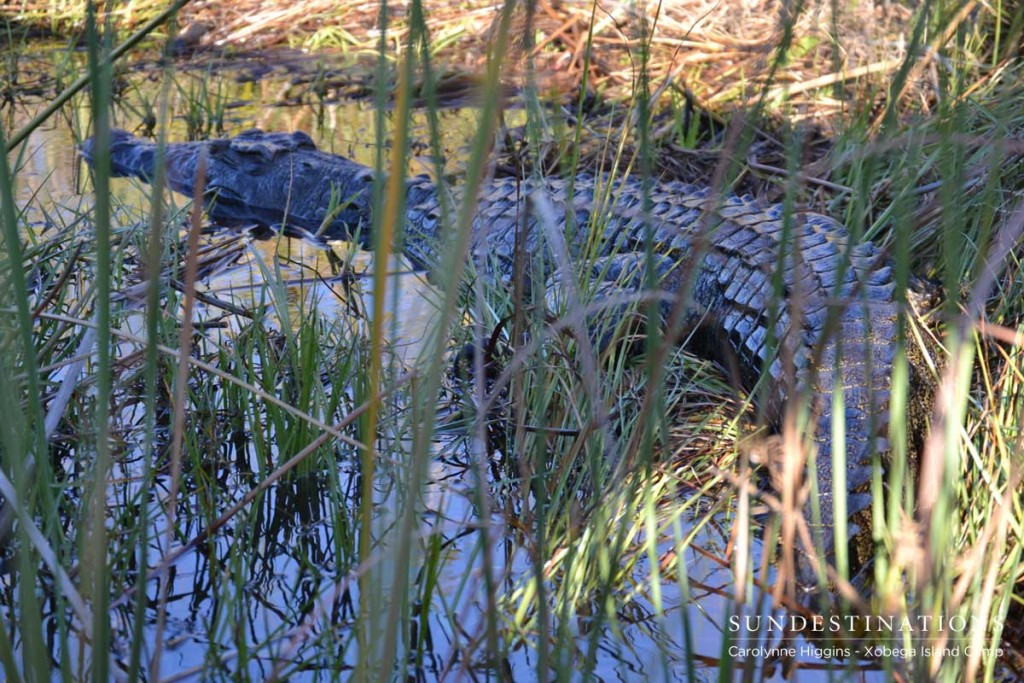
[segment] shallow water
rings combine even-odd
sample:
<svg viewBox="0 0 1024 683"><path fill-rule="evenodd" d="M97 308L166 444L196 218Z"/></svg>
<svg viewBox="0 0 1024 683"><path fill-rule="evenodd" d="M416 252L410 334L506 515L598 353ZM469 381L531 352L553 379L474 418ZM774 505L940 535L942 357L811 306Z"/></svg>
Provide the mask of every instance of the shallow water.
<svg viewBox="0 0 1024 683"><path fill-rule="evenodd" d="M342 679L357 660L352 629L358 617L358 590L344 578L353 561L337 538L352 531L338 526L347 518L335 510L354 505L359 480L355 453L342 451L332 477L307 476L273 487L259 501L247 520L179 561L171 573L147 584L150 598L145 627L152 645L160 581L171 581L161 676L173 679L229 678L243 670L256 680L269 676L278 657L289 659L290 680ZM483 631L484 590L480 581L464 583L479 565L478 534L466 532L484 525L491 534L494 572L514 584L534 571L525 548L519 545L502 511L495 511L486 525L477 517L472 468L456 464L458 457L472 462L466 439L446 435L434 446L438 456L430 464L423 525L447 540L445 574L437 578L445 612L458 615L459 632L435 612L428 627L432 640L428 657L413 668L417 678L501 677L482 663L461 659L468 640ZM600 631L596 670L601 680L686 680L687 647L693 647L699 680L714 680L727 636L732 574L692 551L685 559L699 609L689 604L674 581L661 581L661 615L644 591L619 610L618 623ZM375 113L371 103L348 101L274 105L291 99L299 56L290 55L277 66L266 56L214 69L179 72L171 100L199 92L199 82L224 110L224 132L231 134L249 128L308 131L320 147L371 165L374 161ZM296 321L313 304L329 317L347 318L353 305L370 311L370 278L361 276L362 294L348 294L331 269L322 249L298 240L242 241L230 259L201 279L202 292L245 308L267 297L262 267L279 269L286 284L289 320ZM27 138L18 191L31 233L44 237L74 221L92 202L68 120L83 129L88 119L87 102L80 98L67 119L57 118ZM248 441L221 434L210 436L210 478L183 492L182 508L205 511L183 529L186 539L243 496L267 470ZM434 293L424 278L395 261L388 299L389 326L398 364L414 364L434 321ZM144 466L141 428L127 432L112 479L123 482L111 490L110 505L129 498ZM475 111L443 109L439 123L451 173L455 173L474 129ZM115 225L144 225L149 208L149 188L129 180L115 180ZM169 549L163 546L165 488L148 493L152 530L148 561L155 566ZM150 63L125 75L134 92L127 102L157 101L160 72ZM398 507L396 483L385 469L377 481L378 528L388 528ZM535 676L539 654L531 647L516 646L502 667L516 681ZM334 638L344 654L329 662L305 659L314 650L300 647L304 638ZM45 101L26 94L4 125L17 130ZM280 313L273 319L250 324L228 315L228 328L208 333L221 341L241 333L245 324L280 325ZM592 636L589 617L580 615L568 631L584 653ZM222 566L238 543L250 544L246 567ZM42 47L26 60L42 73L53 66L53 53ZM121 106L114 125L132 130L139 125L137 111ZM176 117L169 122L168 139L186 139L188 122ZM130 603L114 603L114 623L133 624ZM727 540L703 530L698 545L721 548ZM218 319L224 312L200 303L196 320ZM142 408L119 415L121 423L140 427ZM429 138L424 117L414 119L413 140ZM362 253L353 260L356 272L369 274L370 259ZM142 314L127 317L127 330L142 334ZM752 678L777 680L779 671L758 667ZM829 680L828 673L801 670L800 680ZM644 585L649 567L646 557L639 562L635 578ZM414 172L432 170L424 155L414 160ZM115 653L127 658L128 642L115 642ZM282 458L292 455L286 444L272 446ZM45 617L53 627L63 616L53 611ZM689 646L684 633L684 616L691 625ZM244 80L269 68L256 81ZM672 549L667 539L658 551ZM180 208L187 200L171 197Z"/></svg>

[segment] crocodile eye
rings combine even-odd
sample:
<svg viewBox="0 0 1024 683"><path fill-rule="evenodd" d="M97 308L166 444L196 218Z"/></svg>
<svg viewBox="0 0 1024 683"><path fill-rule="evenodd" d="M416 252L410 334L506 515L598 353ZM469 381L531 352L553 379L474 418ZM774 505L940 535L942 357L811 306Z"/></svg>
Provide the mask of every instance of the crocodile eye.
<svg viewBox="0 0 1024 683"><path fill-rule="evenodd" d="M304 149L316 149L314 142L308 134L302 131L296 131L291 134L291 150Z"/></svg>

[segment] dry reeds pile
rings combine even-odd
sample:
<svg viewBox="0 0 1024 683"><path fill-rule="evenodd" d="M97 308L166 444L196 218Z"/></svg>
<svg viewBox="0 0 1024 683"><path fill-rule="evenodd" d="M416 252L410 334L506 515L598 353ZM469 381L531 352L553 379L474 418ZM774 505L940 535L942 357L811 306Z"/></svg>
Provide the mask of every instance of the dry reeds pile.
<svg viewBox="0 0 1024 683"><path fill-rule="evenodd" d="M747 102L767 92L769 100L785 97L797 111L811 106L816 114L829 114L866 91L857 84L881 82L896 71L904 57L913 25L911 10L896 4L810 2L798 16L790 16L787 4L776 0L740 0L725 3L706 0L670 0L658 3L539 0L530 18L526 2L516 9L521 41L511 56L521 68L532 51L539 87L562 92L577 89L587 68L589 87L612 98L629 97L640 73L641 46L649 45L645 69L651 84L668 85L715 107ZM379 47L380 3L366 0L311 0L305 3L288 0L195 1L186 6L178 24L200 48L229 50L260 50L284 46L304 48L330 46L353 52L376 53ZM458 5L427 0L425 10L435 56L446 69L477 72L483 64L501 5L493 0L466 0ZM84 16L84 0L28 0L0 3L0 14L14 21L56 24ZM402 0L390 4L388 39L395 55L402 49L411 2ZM146 0L113 9L118 21L125 29L137 25L162 7ZM968 21L977 24L984 9L972 2L959 11L945 33ZM592 32L594 49L587 55L586 44ZM933 74L922 73L918 81L925 84ZM873 98L856 98L870 106Z"/></svg>
<svg viewBox="0 0 1024 683"><path fill-rule="evenodd" d="M779 94L786 90L801 104L812 102L818 107L839 107L831 86L851 83L866 75L892 73L905 55L912 14L902 6L877 7L867 2L855 6L815 1L798 17L789 17L784 3L774 0L719 3L706 0L672 0L645 6L630 2L593 3L585 0L539 1L531 18L525 4L517 9L523 38L514 54L520 61L531 49L541 87L567 91L578 86L587 67L590 86L612 97L628 96L636 82L640 47L648 42L647 73L653 83L677 82L708 103L722 103L757 95L776 62L778 70L771 79ZM296 3L262 0L222 3L203 0L188 6L182 23L201 21L212 27L203 40L206 45L260 48L307 43L319 34L334 30L348 49L377 52L380 3L355 0ZM437 48L437 58L450 69L478 70L483 61L501 4L492 1L470 0L456 5L427 1L427 22ZM406 0L391 5L389 40L400 49L406 30L404 22L410 3ZM774 55L785 25L793 20L793 38L787 55ZM587 62L587 38L592 32L594 47Z"/></svg>

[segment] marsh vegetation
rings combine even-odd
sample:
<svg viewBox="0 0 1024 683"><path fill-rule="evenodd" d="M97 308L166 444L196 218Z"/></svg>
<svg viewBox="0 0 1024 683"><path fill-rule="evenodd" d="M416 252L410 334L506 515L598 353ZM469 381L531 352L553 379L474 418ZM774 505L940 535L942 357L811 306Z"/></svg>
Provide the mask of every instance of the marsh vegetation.
<svg viewBox="0 0 1024 683"><path fill-rule="evenodd" d="M2 7L0 234L0 568L0 662L7 680L719 679L884 680L999 680L1024 675L1024 518L1021 479L1024 462L1024 321L1021 37L1024 9L977 3L863 4L552 3L489 5L311 3L111 3L102 10L84 3L27 0ZM855 242L873 241L892 261L897 283L928 279L937 299L917 316L906 309L893 375L888 448L876 465L858 557L834 556L837 573L812 601L797 595L785 557L811 551L786 537L784 520L804 519L756 456L773 443L781 459L805 461L798 429L769 422L733 371L639 326L635 338L593 354L559 322L570 314L453 266L424 277L401 259L401 177L420 173L468 189L490 177L594 174L680 180L781 205L791 221L805 208L840 219ZM78 144L117 127L167 142L233 135L249 128L308 131L320 147L391 174L378 188L374 253L211 224L188 198L80 166ZM441 217L454 245L468 231L476 200L470 190ZM935 399L917 409L907 358L927 370ZM819 614L842 627L791 637ZM577 311L598 294L581 274Z"/></svg>

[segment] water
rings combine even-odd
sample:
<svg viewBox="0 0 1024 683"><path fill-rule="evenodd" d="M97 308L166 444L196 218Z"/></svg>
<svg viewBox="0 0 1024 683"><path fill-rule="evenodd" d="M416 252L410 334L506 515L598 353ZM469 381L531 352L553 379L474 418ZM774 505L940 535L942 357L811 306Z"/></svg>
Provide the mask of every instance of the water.
<svg viewBox="0 0 1024 683"><path fill-rule="evenodd" d="M289 680L343 679L356 663L355 633L359 606L359 592L349 573L357 562L349 537L358 496L359 470L354 450L335 449L336 464L327 477L314 472L271 487L253 506L248 517L234 519L209 542L186 554L169 572L147 583L146 631L149 648L155 634L156 606L162 582L170 582L162 679L230 678L242 670L258 681L272 674L280 658L288 662ZM533 570L527 546L507 522L526 500L497 496L486 524L478 515L472 462L481 453L466 436L446 434L435 443L420 528L444 540L444 560L431 620L417 627L429 630L430 644L410 669L422 679L499 676L479 659L474 641L485 629L486 592L480 575L479 528L490 535L493 575L505 578L498 591L511 596ZM732 573L689 549L684 556L697 607L686 601L677 581L660 581L660 615L649 590L650 559L642 556L635 567L636 595L619 607L615 627L603 626L597 635L596 671L601 680L685 680L689 647L699 680L715 680L731 613ZM266 56L176 74L170 111L189 111L188 100L203 99L211 109L222 111L227 134L258 126L266 130L307 130L321 148L373 165L376 115L370 103L295 97L305 86L295 78L326 68L344 69L344 61L287 54ZM223 321L226 327L206 332L220 343L240 336L248 324L278 325L299 320L312 305L328 318L350 319L353 308L370 311L369 257L357 253L351 262L363 293L350 293L321 248L296 240L233 240L222 232L205 243L224 258L204 272L199 289L219 301L247 309L268 298L264 272L281 272L288 309L264 321L247 321L206 302L198 305L196 321ZM262 479L270 466L252 443L262 418L257 412L247 416L241 434L238 421L224 420L223 431L204 435L208 460L199 471L190 471L179 507L183 535L166 548L164 534L168 477L158 477L158 488L137 497L145 465L141 405L134 405L115 416L123 432L108 502L146 499L151 523L146 562L155 567L168 552L199 533ZM71 129L86 127L88 103L79 98L66 118L55 118L27 139L18 190L31 230L41 238L74 222L92 203ZM397 369L415 364L434 324L436 294L424 278L394 261L387 323ZM139 113L159 101L160 71L150 61L124 74L130 94L116 112L115 125L132 130L142 123ZM475 111L442 110L440 124L450 172L455 174L474 129ZM144 225L149 207L149 188L129 180L115 180L115 225ZM401 509L397 469L384 467L376 482L377 529L387 530ZM499 668L518 680L534 676L539 659L535 648L516 645ZM576 641L576 657L583 658L591 641L594 610L579 608L565 633ZM43 76L65 58L43 47L23 58L25 73ZM8 115L7 130L19 128L45 101L26 94ZM126 331L143 334L141 303L127 298ZM167 138L182 141L197 124L179 115L171 119ZM694 544L723 551L728 538L705 527ZM111 615L116 625L134 624L131 601L117 600ZM129 631L115 629L114 655L125 662L130 653ZM277 443L268 424L271 452L283 459L294 454L294 444ZM421 114L413 120L413 140L428 140L426 121ZM757 669L755 679L779 679L781 666ZM64 613L56 609L45 615L45 628L56 628ZM434 171L422 155L414 160L413 172ZM799 680L829 679L826 673L807 671ZM658 544L659 555L673 549L667 538ZM388 139L392 117L386 115L384 139ZM323 657L324 644L341 655ZM684 618L690 621L690 642L685 638ZM383 567L382 581L398 569ZM185 199L171 197L179 208Z"/></svg>

